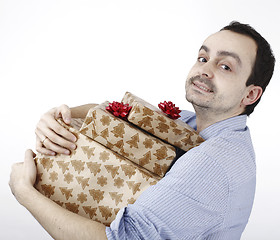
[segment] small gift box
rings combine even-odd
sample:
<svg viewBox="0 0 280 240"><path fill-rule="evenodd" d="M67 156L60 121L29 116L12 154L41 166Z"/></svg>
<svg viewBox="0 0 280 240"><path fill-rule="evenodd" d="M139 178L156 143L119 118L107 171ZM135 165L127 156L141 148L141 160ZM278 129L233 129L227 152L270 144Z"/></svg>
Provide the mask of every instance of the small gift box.
<svg viewBox="0 0 280 240"><path fill-rule="evenodd" d="M65 155L47 156L38 153L35 158L37 169L37 179L35 185L36 189L49 198L61 206L73 212L96 221L98 221L108 226L114 220L117 213L121 208L133 203L142 192L150 186L156 184L160 178L132 162L82 134L78 130L66 125L60 119L59 123L73 133L77 138L77 148L71 152L71 155ZM80 126L81 122L74 119L73 125Z"/></svg>
<svg viewBox="0 0 280 240"><path fill-rule="evenodd" d="M176 151L174 147L149 134L130 123L114 115L120 115L117 111L113 114L105 109L109 105L108 101L91 109L88 113L80 132L130 160L161 177L163 177L172 161L176 156Z"/></svg>
<svg viewBox="0 0 280 240"><path fill-rule="evenodd" d="M134 124L150 133L159 138L164 140L169 143L185 151L187 151L203 142L203 138L199 136L199 134L187 124L179 119L174 119L170 118L172 117L177 117L177 111L170 111L167 105L168 112L172 112L171 113L171 117L166 114L154 106L150 104L142 99L128 92L127 91L124 97L123 96L122 102L129 105L133 107L127 117L128 121Z"/></svg>

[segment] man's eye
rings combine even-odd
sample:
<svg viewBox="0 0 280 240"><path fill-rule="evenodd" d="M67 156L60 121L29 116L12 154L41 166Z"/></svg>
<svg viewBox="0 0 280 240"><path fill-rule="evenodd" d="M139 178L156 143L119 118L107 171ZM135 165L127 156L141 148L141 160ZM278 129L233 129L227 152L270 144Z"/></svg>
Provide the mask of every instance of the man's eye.
<svg viewBox="0 0 280 240"><path fill-rule="evenodd" d="M221 65L221 66L224 70L229 71L231 71L231 68L224 64Z"/></svg>
<svg viewBox="0 0 280 240"><path fill-rule="evenodd" d="M198 57L198 61L201 62L207 62L206 58L202 57Z"/></svg>

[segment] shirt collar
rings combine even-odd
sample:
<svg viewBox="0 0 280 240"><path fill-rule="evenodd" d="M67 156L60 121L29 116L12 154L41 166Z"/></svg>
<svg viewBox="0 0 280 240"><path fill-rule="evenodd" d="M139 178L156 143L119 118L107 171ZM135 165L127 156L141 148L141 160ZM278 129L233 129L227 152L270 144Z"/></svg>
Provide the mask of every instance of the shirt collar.
<svg viewBox="0 0 280 240"><path fill-rule="evenodd" d="M247 128L246 124L247 120L247 116L245 115L240 115L238 116L232 117L215 123L203 130L199 133L201 137L202 137L206 140L212 137L214 137L218 135L225 130L230 131L245 131Z"/></svg>

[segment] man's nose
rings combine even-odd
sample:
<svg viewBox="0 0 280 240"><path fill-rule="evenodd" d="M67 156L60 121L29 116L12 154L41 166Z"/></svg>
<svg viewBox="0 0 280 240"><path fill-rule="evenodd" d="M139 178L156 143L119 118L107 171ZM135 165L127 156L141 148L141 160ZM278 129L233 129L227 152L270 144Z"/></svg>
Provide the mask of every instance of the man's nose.
<svg viewBox="0 0 280 240"><path fill-rule="evenodd" d="M212 79L214 75L213 72L213 67L212 63L208 61L209 62L204 63L199 70L200 71L200 75L203 77L210 79Z"/></svg>

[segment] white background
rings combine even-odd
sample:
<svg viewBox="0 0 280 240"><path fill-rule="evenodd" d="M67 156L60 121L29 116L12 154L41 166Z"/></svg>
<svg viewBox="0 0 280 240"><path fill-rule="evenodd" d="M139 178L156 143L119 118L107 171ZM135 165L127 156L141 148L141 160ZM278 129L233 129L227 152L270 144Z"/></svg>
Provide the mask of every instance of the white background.
<svg viewBox="0 0 280 240"><path fill-rule="evenodd" d="M184 84L188 71L196 60L198 49L206 37L215 32L233 20L251 24L270 42L277 59L280 55L279 4L274 0L258 1L246 1L236 0L228 1L138 0L112 0L72 1L50 0L46 1L36 0L0 0L0 115L1 123L0 214L1 218L0 231L0 239L51 239L26 209L19 205L10 192L8 185L10 166L15 162L23 160L25 149L30 148L34 150L35 136L34 132L35 126L41 115L52 107L65 103L72 107L91 102L100 103L106 100L119 102L126 91L130 91L155 105L161 101L171 100L182 109L193 109L185 100ZM254 206L249 223L241 240L280 240L279 216L280 212L280 194L279 113L279 66L276 67L274 76L261 102L248 121L257 155L257 188Z"/></svg>

